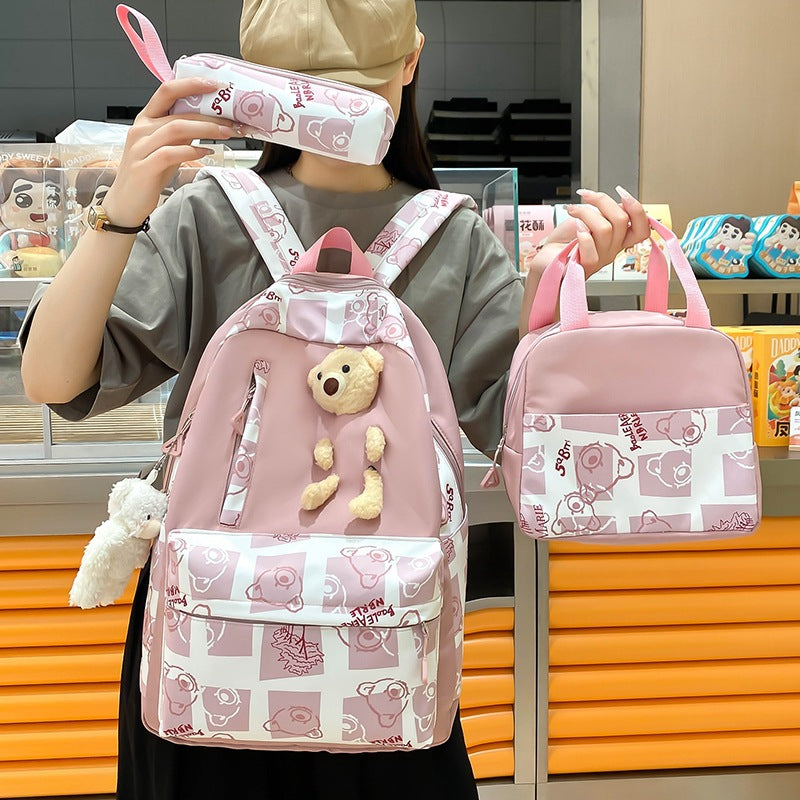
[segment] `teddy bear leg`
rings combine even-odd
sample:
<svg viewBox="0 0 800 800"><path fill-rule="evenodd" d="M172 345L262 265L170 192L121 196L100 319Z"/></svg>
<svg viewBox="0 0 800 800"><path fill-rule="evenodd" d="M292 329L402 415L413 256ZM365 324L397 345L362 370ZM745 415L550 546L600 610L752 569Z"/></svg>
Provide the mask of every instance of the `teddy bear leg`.
<svg viewBox="0 0 800 800"><path fill-rule="evenodd" d="M381 428L377 426L371 426L367 429L366 436L366 454L370 463L377 463L383 456L386 444L385 436Z"/></svg>
<svg viewBox="0 0 800 800"><path fill-rule="evenodd" d="M314 459L316 464L322 469L328 471L333 467L333 444L329 438L325 438L320 440L314 448Z"/></svg>
<svg viewBox="0 0 800 800"><path fill-rule="evenodd" d="M308 485L303 492L301 500L301 507L307 511L312 511L320 507L332 497L337 490L339 485L339 476L333 473L321 481Z"/></svg>
<svg viewBox="0 0 800 800"><path fill-rule="evenodd" d="M383 503L383 486L381 476L373 466L364 471L364 492L349 502L349 508L354 517L367 520L374 519L381 514Z"/></svg>

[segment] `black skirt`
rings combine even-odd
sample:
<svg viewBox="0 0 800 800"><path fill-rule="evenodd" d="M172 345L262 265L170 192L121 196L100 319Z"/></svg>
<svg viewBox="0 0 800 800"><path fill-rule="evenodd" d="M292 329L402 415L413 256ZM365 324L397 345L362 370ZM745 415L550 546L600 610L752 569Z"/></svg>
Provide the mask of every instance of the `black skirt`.
<svg viewBox="0 0 800 800"><path fill-rule="evenodd" d="M121 673L117 800L323 800L340 797L350 800L477 800L478 795L458 715L449 742L426 750L365 753L288 752L248 750L176 744L159 738L145 729L141 720L141 699L139 687L139 667L141 655L141 636L149 570L149 563L142 571L132 607Z"/></svg>

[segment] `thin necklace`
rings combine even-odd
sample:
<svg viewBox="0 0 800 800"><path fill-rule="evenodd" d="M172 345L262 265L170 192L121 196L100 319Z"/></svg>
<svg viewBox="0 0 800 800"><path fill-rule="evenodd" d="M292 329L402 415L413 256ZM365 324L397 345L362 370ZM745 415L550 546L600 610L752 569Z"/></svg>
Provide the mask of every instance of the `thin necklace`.
<svg viewBox="0 0 800 800"><path fill-rule="evenodd" d="M374 191L386 191L392 188L395 183L395 179L393 175L390 175L390 180L388 184L380 189ZM293 165L288 165L284 168L289 176L296 179L293 173Z"/></svg>

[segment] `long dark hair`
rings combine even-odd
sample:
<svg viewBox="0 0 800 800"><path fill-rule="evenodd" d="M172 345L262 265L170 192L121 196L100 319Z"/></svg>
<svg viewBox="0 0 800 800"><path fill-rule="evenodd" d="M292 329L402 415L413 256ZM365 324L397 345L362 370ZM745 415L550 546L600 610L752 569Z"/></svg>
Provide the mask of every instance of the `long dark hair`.
<svg viewBox="0 0 800 800"><path fill-rule="evenodd" d="M440 188L431 163L421 132L416 110L416 93L417 73L410 83L402 88L401 108L389 149L383 161L383 165L394 178L407 183L421 190ZM290 166L296 162L301 152L294 148L267 142L264 146L261 158L254 168L256 172L262 174Z"/></svg>

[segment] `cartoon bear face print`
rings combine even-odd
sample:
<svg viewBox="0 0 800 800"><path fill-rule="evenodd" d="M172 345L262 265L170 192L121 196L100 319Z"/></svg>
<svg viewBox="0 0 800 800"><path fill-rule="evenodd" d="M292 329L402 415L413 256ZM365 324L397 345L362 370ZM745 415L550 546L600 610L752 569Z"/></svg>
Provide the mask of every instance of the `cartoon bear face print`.
<svg viewBox="0 0 800 800"><path fill-rule="evenodd" d="M302 737L317 739L322 737L319 718L311 709L301 706L289 706L278 711L263 725L264 729L271 733L281 733L296 737Z"/></svg>
<svg viewBox="0 0 800 800"><path fill-rule="evenodd" d="M371 589L376 587L380 578L388 572L394 561L392 554L387 549L368 546L363 546L356 548L346 548L340 551L342 555L346 557L354 571L359 575L361 587Z"/></svg>
<svg viewBox="0 0 800 800"><path fill-rule="evenodd" d="M203 703L209 724L215 727L224 727L235 716L239 713L242 705L240 694L237 690L228 688L206 689L203 694Z"/></svg>
<svg viewBox="0 0 800 800"><path fill-rule="evenodd" d="M358 652L373 653L380 651L392 656L397 654L388 646L393 633L392 629L384 629L368 627L358 629L354 627L347 628L336 628L337 634L342 643L350 649Z"/></svg>
<svg viewBox="0 0 800 800"><path fill-rule="evenodd" d="M202 594L208 592L212 586L225 572L230 560L230 554L218 548L210 547L195 547L190 550L188 557L188 565L193 591Z"/></svg>
<svg viewBox="0 0 800 800"><path fill-rule="evenodd" d="M355 117L364 116L372 105L372 101L366 98L357 96L349 96L335 89L326 89L325 95L335 106L340 113Z"/></svg>
<svg viewBox="0 0 800 800"><path fill-rule="evenodd" d="M307 128L308 134L318 145L321 150L332 153L343 154L349 150L353 129L353 123L340 118L331 118L324 120L313 120L308 123Z"/></svg>
<svg viewBox="0 0 800 800"><path fill-rule="evenodd" d="M436 699L437 695L436 682L433 681L415 689L412 696L412 706L414 713L420 724L419 726L422 731L428 730L431 726L436 709Z"/></svg>
<svg viewBox="0 0 800 800"><path fill-rule="evenodd" d="M258 90L246 92L234 90L234 118L238 121L257 128L261 132L269 136L281 132L287 133L293 131L295 127L294 119L282 106L279 99L275 95Z"/></svg>
<svg viewBox="0 0 800 800"><path fill-rule="evenodd" d="M180 667L165 664L163 672L163 688L167 698L170 712L177 716L181 715L196 701L199 694L198 684L195 678Z"/></svg>
<svg viewBox="0 0 800 800"><path fill-rule="evenodd" d="M347 606L347 599L345 586L337 575L326 573L325 578L323 592L323 605L325 609L344 610Z"/></svg>
<svg viewBox="0 0 800 800"><path fill-rule="evenodd" d="M293 567L287 566L279 566L262 572L254 583L247 588L246 595L252 601L286 609L291 612L300 611L304 605L302 597L303 586L301 577Z"/></svg>
<svg viewBox="0 0 800 800"><path fill-rule="evenodd" d="M692 447L701 441L706 431L707 424L704 414L698 410L680 411L658 420L656 424L656 429L676 445L686 448Z"/></svg>
<svg viewBox="0 0 800 800"><path fill-rule="evenodd" d="M676 489L689 485L692 479L692 467L688 455L680 452L668 453L659 456L655 456L647 460L646 469L648 473L656 478L660 483L669 488Z"/></svg>
<svg viewBox="0 0 800 800"><path fill-rule="evenodd" d="M544 444L539 446L534 448L530 448L525 452L530 454L530 458L528 460L523 466L523 470L525 470L536 473L543 473L545 468Z"/></svg>
<svg viewBox="0 0 800 800"><path fill-rule="evenodd" d="M366 699L368 707L376 716L381 727L390 728L394 725L408 704L409 688L405 682L388 678L384 678L374 682L367 682L360 684L357 688L357 693Z"/></svg>
<svg viewBox="0 0 800 800"><path fill-rule="evenodd" d="M576 474L579 486L584 490L583 494L598 496L608 491L621 480L632 477L635 467L634 462L626 458L612 445L596 442L589 445L579 448L576 460Z"/></svg>
<svg viewBox="0 0 800 800"><path fill-rule="evenodd" d="M523 416L523 426L540 432L548 432L554 429L555 425L555 421L554 416L528 413Z"/></svg>
<svg viewBox="0 0 800 800"><path fill-rule="evenodd" d="M261 201L254 204L252 207L253 212L263 232L266 233L271 241L276 242L285 237L287 232L286 216L268 201Z"/></svg>
<svg viewBox="0 0 800 800"><path fill-rule="evenodd" d="M342 722L342 739L346 742L366 742L366 731L362 722L355 716L351 714L344 714Z"/></svg>
<svg viewBox="0 0 800 800"><path fill-rule="evenodd" d="M558 505L552 529L555 535L568 533L595 532L600 529L601 523L591 503L578 493L570 493Z"/></svg>
<svg viewBox="0 0 800 800"><path fill-rule="evenodd" d="M673 528L664 520L658 517L655 512L648 510L641 515L638 527L636 533L653 533L669 531Z"/></svg>
<svg viewBox="0 0 800 800"><path fill-rule="evenodd" d="M429 584L435 576L432 570L435 561L430 555L411 559L401 559L398 565L402 593L405 598L413 598L417 596L425 585Z"/></svg>

